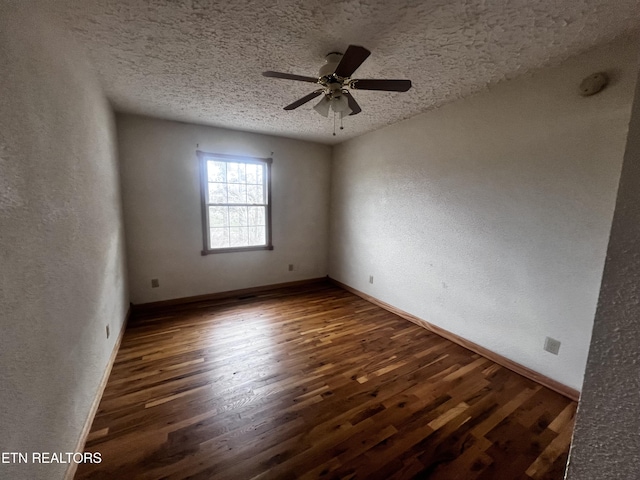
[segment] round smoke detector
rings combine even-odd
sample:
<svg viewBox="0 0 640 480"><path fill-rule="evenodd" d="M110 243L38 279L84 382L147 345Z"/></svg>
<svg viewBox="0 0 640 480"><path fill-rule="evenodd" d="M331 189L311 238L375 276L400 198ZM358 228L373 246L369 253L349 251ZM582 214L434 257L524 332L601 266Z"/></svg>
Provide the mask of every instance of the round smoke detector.
<svg viewBox="0 0 640 480"><path fill-rule="evenodd" d="M599 72L591 75L585 78L581 83L579 87L579 91L582 96L590 96L598 93L604 89L607 85L609 81L607 74L603 72Z"/></svg>

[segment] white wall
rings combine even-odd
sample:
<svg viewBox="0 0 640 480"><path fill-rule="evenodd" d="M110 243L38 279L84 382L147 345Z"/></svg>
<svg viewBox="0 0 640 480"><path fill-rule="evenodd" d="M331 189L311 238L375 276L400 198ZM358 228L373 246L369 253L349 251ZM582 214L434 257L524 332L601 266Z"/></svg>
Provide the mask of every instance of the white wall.
<svg viewBox="0 0 640 480"><path fill-rule="evenodd" d="M129 115L118 115L117 119L126 231L131 302L137 304L320 277L327 275L328 215L331 147L289 139ZM199 176L196 149L210 152L272 158L272 234L274 250L203 255ZM160 288L151 288L152 278L159 278ZM294 271L288 271L288 264L294 264Z"/></svg>
<svg viewBox="0 0 640 480"><path fill-rule="evenodd" d="M16 1L0 4L0 406L0 452L74 452L128 308L125 279L124 243L121 217L113 116L100 88L81 52L46 20L39 22L31 11L28 18L18 13ZM0 479L62 479L66 464L32 464L0 464ZM111 336L107 341L105 327L110 324Z"/></svg>
<svg viewBox="0 0 640 480"><path fill-rule="evenodd" d="M573 438L567 478L574 480L640 479L640 371L638 363L640 356L640 304L638 300L640 285L640 77L637 84L631 121L602 282L581 398Z"/></svg>
<svg viewBox="0 0 640 480"><path fill-rule="evenodd" d="M495 85L488 91L344 143L335 148L332 173L330 276L336 279L578 390L581 386L624 148L636 67L635 41L625 39L531 76ZM602 70L612 73L614 82L598 96L583 98L576 94L578 85L584 76ZM559 357L542 351L545 335L562 341ZM369 275L374 275L374 284L368 284ZM420 79L413 79L420 89Z"/></svg>

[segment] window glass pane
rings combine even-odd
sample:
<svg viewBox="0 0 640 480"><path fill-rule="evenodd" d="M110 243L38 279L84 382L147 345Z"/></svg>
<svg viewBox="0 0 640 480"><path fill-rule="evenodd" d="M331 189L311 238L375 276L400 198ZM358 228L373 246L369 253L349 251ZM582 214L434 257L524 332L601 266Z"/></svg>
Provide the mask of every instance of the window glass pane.
<svg viewBox="0 0 640 480"><path fill-rule="evenodd" d="M249 246L248 239L248 227L229 227L229 245L232 247L245 246Z"/></svg>
<svg viewBox="0 0 640 480"><path fill-rule="evenodd" d="M266 243L265 226L253 226L248 228L248 245L265 245Z"/></svg>
<svg viewBox="0 0 640 480"><path fill-rule="evenodd" d="M257 184L262 182L258 180L259 174L263 166L256 164L246 164L246 184Z"/></svg>
<svg viewBox="0 0 640 480"><path fill-rule="evenodd" d="M228 203L243 203L241 204L247 203L247 186L244 184L228 184Z"/></svg>
<svg viewBox="0 0 640 480"><path fill-rule="evenodd" d="M253 226L265 226L265 207L248 207L248 225Z"/></svg>
<svg viewBox="0 0 640 480"><path fill-rule="evenodd" d="M207 161L208 182L219 182L223 183L226 182L226 163L218 161Z"/></svg>
<svg viewBox="0 0 640 480"><path fill-rule="evenodd" d="M258 161L247 160L247 163L239 157L235 160L226 160L217 158L212 154L204 162L206 171L201 172L207 176L203 180L205 184L205 210L207 214L207 224L209 231L208 244L204 247L212 250L239 247L263 246L267 244L268 231L267 212L268 164Z"/></svg>
<svg viewBox="0 0 640 480"><path fill-rule="evenodd" d="M246 183L246 171L245 164L243 163L227 162L227 183Z"/></svg>
<svg viewBox="0 0 640 480"><path fill-rule="evenodd" d="M228 212L228 207L222 206L209 206L209 227L229 227Z"/></svg>
<svg viewBox="0 0 640 480"><path fill-rule="evenodd" d="M208 183L208 203L227 203L227 185L222 183Z"/></svg>
<svg viewBox="0 0 640 480"><path fill-rule="evenodd" d="M229 247L229 228L210 228L210 248L222 248Z"/></svg>
<svg viewBox="0 0 640 480"><path fill-rule="evenodd" d="M264 190L262 185L247 185L247 203L252 204L262 204L266 203L264 200Z"/></svg>
<svg viewBox="0 0 640 480"><path fill-rule="evenodd" d="M233 227L240 226L247 226L247 207L229 207L229 225Z"/></svg>

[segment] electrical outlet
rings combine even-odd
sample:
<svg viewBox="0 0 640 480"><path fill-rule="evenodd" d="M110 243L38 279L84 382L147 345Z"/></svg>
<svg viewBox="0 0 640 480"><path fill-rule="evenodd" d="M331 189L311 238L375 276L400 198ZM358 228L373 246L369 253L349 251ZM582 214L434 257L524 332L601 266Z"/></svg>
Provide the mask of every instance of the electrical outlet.
<svg viewBox="0 0 640 480"><path fill-rule="evenodd" d="M372 284L373 284L373 275L370 275L369 278L369 283Z"/></svg>
<svg viewBox="0 0 640 480"><path fill-rule="evenodd" d="M289 264L288 267L288 271L294 271L294 266L293 264Z"/></svg>
<svg viewBox="0 0 640 480"><path fill-rule="evenodd" d="M557 340L550 337L546 337L544 346L544 350L549 352L557 356L560 348L561 342Z"/></svg>
<svg viewBox="0 0 640 480"><path fill-rule="evenodd" d="M106 332L107 340L110 336L110 327L108 323L106 326Z"/></svg>
<svg viewBox="0 0 640 480"><path fill-rule="evenodd" d="M159 279L152 279L151 282L151 287L154 288L158 288L159 286Z"/></svg>

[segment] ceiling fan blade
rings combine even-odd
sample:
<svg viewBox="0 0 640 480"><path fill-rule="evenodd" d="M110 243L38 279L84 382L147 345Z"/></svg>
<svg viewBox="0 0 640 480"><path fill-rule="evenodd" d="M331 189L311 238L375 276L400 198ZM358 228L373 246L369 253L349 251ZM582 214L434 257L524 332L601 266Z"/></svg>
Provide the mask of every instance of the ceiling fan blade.
<svg viewBox="0 0 640 480"><path fill-rule="evenodd" d="M346 97L348 101L349 109L350 107L351 111L350 115L355 115L361 112L362 111L359 105L355 99L350 93L345 91L343 93Z"/></svg>
<svg viewBox="0 0 640 480"><path fill-rule="evenodd" d="M335 70L335 75L346 78L351 76L357 69L368 57L372 53L364 47L354 45L350 45Z"/></svg>
<svg viewBox="0 0 640 480"><path fill-rule="evenodd" d="M319 89L284 107L284 110L293 110L315 98L320 95L323 91L323 89Z"/></svg>
<svg viewBox="0 0 640 480"><path fill-rule="evenodd" d="M392 91L399 92L405 92L409 90L412 85L410 80L398 80L376 79L363 79L361 80L353 80L350 84L350 88L364 90Z"/></svg>
<svg viewBox="0 0 640 480"><path fill-rule="evenodd" d="M313 83L317 83L318 79L313 77L303 76L298 75L279 72L271 71L266 71L261 74L266 77L285 79L292 80L308 82Z"/></svg>

